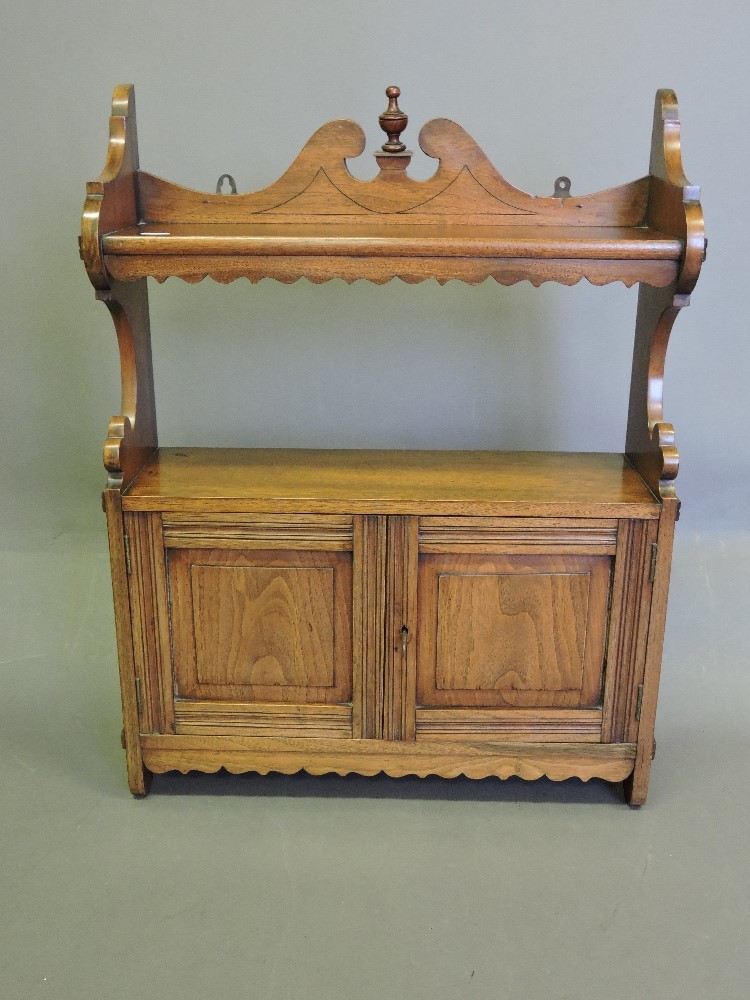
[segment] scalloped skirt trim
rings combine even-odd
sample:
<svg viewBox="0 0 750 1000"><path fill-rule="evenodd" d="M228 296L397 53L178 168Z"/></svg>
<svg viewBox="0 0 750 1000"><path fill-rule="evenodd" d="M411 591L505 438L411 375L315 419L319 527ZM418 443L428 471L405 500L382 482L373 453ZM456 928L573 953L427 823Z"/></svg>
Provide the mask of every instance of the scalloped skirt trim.
<svg viewBox="0 0 750 1000"><path fill-rule="evenodd" d="M144 766L149 770L158 773L175 770L185 773L193 770L214 773L222 768L233 773L256 772L262 774L273 772L292 774L303 771L316 776L330 773L372 776L381 773L394 777L435 775L450 778L462 775L476 779L493 776L505 779L514 776L530 781L545 777L558 781L576 777L584 781L594 778L616 781L624 780L634 769L636 744L473 743L403 742L296 738L232 737L142 736L141 741Z"/></svg>
<svg viewBox="0 0 750 1000"><path fill-rule="evenodd" d="M537 287L546 280L572 286L585 278L595 286L619 281L629 287L640 282L659 287L667 287L677 276L677 262L670 260L618 260L499 258L451 259L407 258L285 257L281 256L259 258L212 255L107 255L104 259L108 272L118 280L131 282L147 275L162 283L169 277L178 277L189 283L197 283L208 277L225 284L244 277L254 284L266 277L289 285L304 277L315 284L339 278L350 284L360 279L381 285L395 278L411 285L435 278L440 285L454 279L470 284L479 284L491 277L500 284L510 285L527 280Z"/></svg>

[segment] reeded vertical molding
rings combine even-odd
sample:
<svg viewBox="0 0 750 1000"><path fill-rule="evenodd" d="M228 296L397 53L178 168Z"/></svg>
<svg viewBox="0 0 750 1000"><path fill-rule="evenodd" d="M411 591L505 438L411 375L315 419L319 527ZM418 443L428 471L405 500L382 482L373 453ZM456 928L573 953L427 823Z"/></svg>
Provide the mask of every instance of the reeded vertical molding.
<svg viewBox="0 0 750 1000"><path fill-rule="evenodd" d="M124 526L129 539L131 570L129 578L133 628L133 645L136 670L141 680L141 699L142 703L141 726L143 732L168 733L174 732L173 680L171 660L165 553L162 535L161 514L141 512L137 514L129 513L124 514Z"/></svg>
<svg viewBox="0 0 750 1000"><path fill-rule="evenodd" d="M647 646L643 679L643 690L640 708L640 718L629 735L634 737L637 732L637 747L634 769L624 786L626 799L631 806L638 806L645 803L649 784L652 760L655 753L654 735L660 674L661 670L674 532L678 506L677 499L664 499L662 514L658 526L658 549L654 569Z"/></svg>
<svg viewBox="0 0 750 1000"><path fill-rule="evenodd" d="M358 515L354 517L353 586L353 646L354 654L353 677L353 738L358 739L381 739L383 734L383 716L382 711L384 682L386 594L387 517L375 515Z"/></svg>
<svg viewBox="0 0 750 1000"><path fill-rule="evenodd" d="M638 685L642 682L645 661L651 596L651 586L648 579L652 547L657 537L657 523L652 521L620 520L618 526L618 538L612 585L610 620L612 624L608 638L606 658L607 663L603 702L602 743L627 742L634 719Z"/></svg>
<svg viewBox="0 0 750 1000"><path fill-rule="evenodd" d="M151 782L151 774L143 765L140 737L140 725L132 637L130 600L120 491L108 488L103 495L103 505L106 514L112 578L118 660L123 719L123 737L129 786L132 793L137 796L147 795Z"/></svg>
<svg viewBox="0 0 750 1000"><path fill-rule="evenodd" d="M417 637L418 518L409 516L391 516L388 521L387 598L383 738L389 740L413 740L415 736L416 663Z"/></svg>

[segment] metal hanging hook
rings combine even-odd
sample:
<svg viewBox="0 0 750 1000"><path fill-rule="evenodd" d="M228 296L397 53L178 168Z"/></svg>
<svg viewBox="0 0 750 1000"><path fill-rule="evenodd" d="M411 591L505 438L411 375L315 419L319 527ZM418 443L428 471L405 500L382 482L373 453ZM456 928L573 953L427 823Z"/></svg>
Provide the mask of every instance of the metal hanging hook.
<svg viewBox="0 0 750 1000"><path fill-rule="evenodd" d="M237 194L237 190L235 181L232 175L225 173L220 176L216 185L216 194L223 194L222 187L225 180L227 181L230 187L230 194L235 195Z"/></svg>

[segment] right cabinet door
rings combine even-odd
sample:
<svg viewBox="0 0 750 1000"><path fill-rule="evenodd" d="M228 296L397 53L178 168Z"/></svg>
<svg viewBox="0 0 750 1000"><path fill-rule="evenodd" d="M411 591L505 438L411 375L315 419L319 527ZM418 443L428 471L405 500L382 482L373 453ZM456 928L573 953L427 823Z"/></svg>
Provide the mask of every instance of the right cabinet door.
<svg viewBox="0 0 750 1000"><path fill-rule="evenodd" d="M417 590L418 634L416 676L415 735L416 739L492 739L502 741L601 741L612 722L605 723L605 703L613 703L610 693L605 694L611 617L622 613L622 588L615 571L617 561L627 562L627 551L617 551L624 538L616 519L420 518ZM617 706L607 704L608 714Z"/></svg>

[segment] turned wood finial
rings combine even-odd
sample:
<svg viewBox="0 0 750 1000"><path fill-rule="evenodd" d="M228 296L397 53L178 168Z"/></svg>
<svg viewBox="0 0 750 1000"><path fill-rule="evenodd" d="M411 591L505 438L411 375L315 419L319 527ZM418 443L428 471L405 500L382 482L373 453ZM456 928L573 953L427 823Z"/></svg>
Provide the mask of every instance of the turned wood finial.
<svg viewBox="0 0 750 1000"><path fill-rule="evenodd" d="M385 92L389 101L387 109L379 116L379 123L381 128L387 135L388 141L381 146L382 150L387 153L396 154L404 152L406 148L405 144L400 141L400 136L408 124L408 116L401 111L398 105L398 99L401 92L399 86L388 86Z"/></svg>

